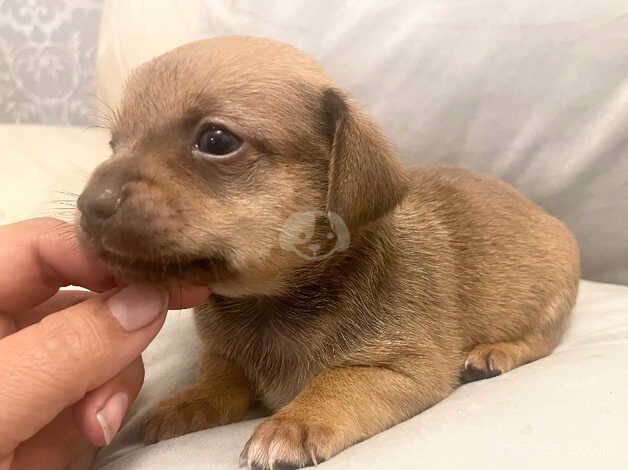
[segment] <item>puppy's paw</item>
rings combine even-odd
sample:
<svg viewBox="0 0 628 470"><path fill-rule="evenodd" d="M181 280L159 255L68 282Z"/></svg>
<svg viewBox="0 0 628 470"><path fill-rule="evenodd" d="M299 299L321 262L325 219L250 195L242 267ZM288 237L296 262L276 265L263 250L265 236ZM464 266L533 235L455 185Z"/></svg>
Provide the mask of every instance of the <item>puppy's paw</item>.
<svg viewBox="0 0 628 470"><path fill-rule="evenodd" d="M245 446L240 457L240 464L254 470L291 470L322 462L344 448L340 440L331 427L323 425L314 425L301 422L298 420L285 416L283 417L273 417L261 424L255 431Z"/></svg>
<svg viewBox="0 0 628 470"><path fill-rule="evenodd" d="M144 423L144 442L148 444L213 427L220 424L219 415L208 401L198 399L184 392L158 404Z"/></svg>
<svg viewBox="0 0 628 470"><path fill-rule="evenodd" d="M468 382L497 376L509 371L515 367L515 359L512 351L507 343L497 343L495 344L481 344L472 349L465 362L462 378L463 382Z"/></svg>

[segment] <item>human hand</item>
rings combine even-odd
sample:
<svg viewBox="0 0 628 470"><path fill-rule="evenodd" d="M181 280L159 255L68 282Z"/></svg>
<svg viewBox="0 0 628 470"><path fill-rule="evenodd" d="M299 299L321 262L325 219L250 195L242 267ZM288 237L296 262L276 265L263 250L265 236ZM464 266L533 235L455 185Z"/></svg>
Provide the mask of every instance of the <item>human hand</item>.
<svg viewBox="0 0 628 470"><path fill-rule="evenodd" d="M144 372L140 354L157 334L163 324L167 308L183 308L205 303L210 292L204 287L189 287L167 290L141 285L119 287L104 265L79 249L72 225L52 219L35 219L0 227L0 470L17 469L89 468L98 447L106 445L117 431L127 410L137 395L143 382ZM71 284L83 287L101 294L79 291L59 291L60 287Z"/></svg>

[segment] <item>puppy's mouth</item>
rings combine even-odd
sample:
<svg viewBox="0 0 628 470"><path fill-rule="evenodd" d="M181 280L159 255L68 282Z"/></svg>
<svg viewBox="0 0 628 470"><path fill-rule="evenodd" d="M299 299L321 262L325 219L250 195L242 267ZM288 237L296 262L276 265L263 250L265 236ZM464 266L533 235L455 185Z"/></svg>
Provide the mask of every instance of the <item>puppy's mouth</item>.
<svg viewBox="0 0 628 470"><path fill-rule="evenodd" d="M220 255L211 255L201 256L193 254L179 253L168 253L164 250L155 249L151 256L140 253L123 253L104 247L99 243L94 243L94 240L88 240L83 236L80 240L86 248L100 258L120 281L129 283L134 282L167 283L183 283L206 284L229 278L231 274L225 257Z"/></svg>
<svg viewBox="0 0 628 470"><path fill-rule="evenodd" d="M110 268L116 277L125 282L151 282L155 283L164 282L210 283L228 277L228 270L224 258L218 256L206 257L173 256L145 259L121 255L104 251L97 254Z"/></svg>

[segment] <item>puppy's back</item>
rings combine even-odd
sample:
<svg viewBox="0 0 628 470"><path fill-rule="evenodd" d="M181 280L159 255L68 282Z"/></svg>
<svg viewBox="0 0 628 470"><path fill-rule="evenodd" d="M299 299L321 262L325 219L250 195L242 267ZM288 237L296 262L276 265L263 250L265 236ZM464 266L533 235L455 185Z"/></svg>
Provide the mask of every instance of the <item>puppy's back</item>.
<svg viewBox="0 0 628 470"><path fill-rule="evenodd" d="M480 343L492 343L519 338L532 332L550 335L554 344L564 329L565 321L574 304L579 278L579 253L575 239L567 227L506 183L459 168L447 167L430 167L410 170L411 188L407 198L395 214L399 225L403 226L409 242L430 247L430 256L410 261L415 263L430 262L434 264L431 268L440 272L439 278L451 286L452 302L458 307L467 348Z"/></svg>

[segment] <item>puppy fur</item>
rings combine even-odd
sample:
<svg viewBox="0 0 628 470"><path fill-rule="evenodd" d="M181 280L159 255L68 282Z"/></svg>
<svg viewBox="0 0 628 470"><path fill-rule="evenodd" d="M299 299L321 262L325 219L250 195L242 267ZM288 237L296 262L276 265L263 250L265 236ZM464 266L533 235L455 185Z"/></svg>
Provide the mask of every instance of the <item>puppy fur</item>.
<svg viewBox="0 0 628 470"><path fill-rule="evenodd" d="M80 234L85 246L99 254L122 280L161 283L205 283L214 293L207 305L197 309L194 316L204 348L196 381L158 406L146 422L145 441L149 443L241 419L254 403L260 403L274 414L258 427L242 451L242 463L254 468L294 468L324 461L349 446L413 416L450 394L462 381L490 377L549 354L558 342L575 301L579 278L578 246L567 228L504 182L453 167L405 168L384 136L353 100L342 93L311 58L291 46L260 38L224 36L188 44L142 65L131 76L112 128L113 157L96 170L79 201L81 212ZM309 211L331 212L342 217L350 233L349 247L322 259L307 259L281 247L277 239L285 235L296 244L301 227L284 226L291 214ZM201 127L215 121L238 135L244 144L235 157L216 161L195 156L193 146ZM328 230L317 226L312 236L327 250L334 241L323 236Z"/></svg>

